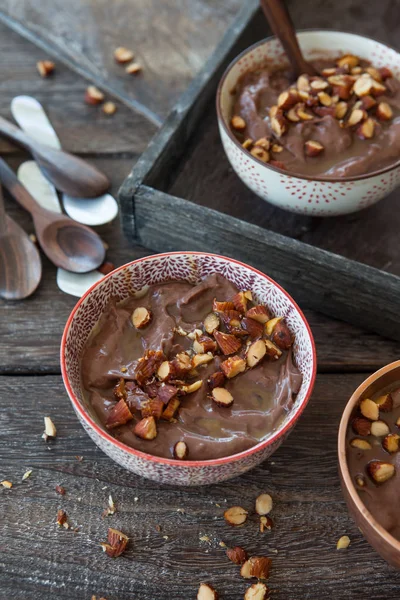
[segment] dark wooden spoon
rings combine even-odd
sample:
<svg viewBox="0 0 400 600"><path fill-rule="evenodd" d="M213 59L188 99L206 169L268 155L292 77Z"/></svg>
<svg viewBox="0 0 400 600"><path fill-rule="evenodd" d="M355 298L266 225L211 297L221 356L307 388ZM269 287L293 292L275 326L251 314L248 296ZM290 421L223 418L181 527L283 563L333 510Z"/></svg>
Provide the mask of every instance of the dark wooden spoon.
<svg viewBox="0 0 400 600"><path fill-rule="evenodd" d="M53 183L56 188L70 196L77 197L94 198L102 195L108 190L110 183L106 176L90 164L68 153L40 143L26 134L20 129L0 116L0 134L15 142L30 152L49 181Z"/></svg>
<svg viewBox="0 0 400 600"><path fill-rule="evenodd" d="M0 179L15 199L32 215L38 240L42 249L51 261L57 266L76 273L83 273L96 269L105 260L105 249L101 239L93 230L86 226L74 221L65 215L42 208L19 181L14 173L2 159L0 159Z"/></svg>
<svg viewBox="0 0 400 600"><path fill-rule="evenodd" d="M0 296L8 300L18 300L23 299L31 295L37 288L41 279L42 273L42 266L40 256L36 247L24 230L10 217L5 213L1 185L0 187Z"/></svg>
<svg viewBox="0 0 400 600"><path fill-rule="evenodd" d="M299 47L294 26L288 11L283 0L260 0L261 6L271 28L273 32L280 40L292 67L294 76L297 77L303 73L310 75L316 75L317 73L313 66L305 60Z"/></svg>

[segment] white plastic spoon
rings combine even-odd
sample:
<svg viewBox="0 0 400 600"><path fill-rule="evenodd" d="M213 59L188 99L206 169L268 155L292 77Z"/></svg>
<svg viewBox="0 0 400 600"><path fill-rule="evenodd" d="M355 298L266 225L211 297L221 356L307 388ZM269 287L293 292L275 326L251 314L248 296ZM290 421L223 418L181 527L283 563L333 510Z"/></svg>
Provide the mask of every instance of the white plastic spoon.
<svg viewBox="0 0 400 600"><path fill-rule="evenodd" d="M28 96L16 96L11 103L11 111L14 118L22 129L33 138L54 148L60 149L61 145L56 133L49 120L42 106L35 98ZM96 198L89 199L79 198L75 198L64 194L62 197L65 210L68 215L73 219L86 225L93 226L105 224L113 220L118 213L118 205L115 199L108 193ZM37 166L37 171L41 174L40 170Z"/></svg>
<svg viewBox="0 0 400 600"><path fill-rule="evenodd" d="M45 208L57 212L62 213L61 206L54 186L44 177L34 161L28 161L20 165L17 174L18 178L38 203ZM103 274L96 270L87 273L77 274L58 268L57 271L57 285L63 292L80 298L94 283L102 279Z"/></svg>

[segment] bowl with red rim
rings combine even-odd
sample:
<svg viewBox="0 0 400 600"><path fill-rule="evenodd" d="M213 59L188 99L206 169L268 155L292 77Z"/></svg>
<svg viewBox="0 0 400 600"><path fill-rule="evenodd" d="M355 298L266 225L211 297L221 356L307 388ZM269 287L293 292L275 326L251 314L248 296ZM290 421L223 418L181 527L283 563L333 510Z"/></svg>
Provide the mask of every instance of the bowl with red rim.
<svg viewBox="0 0 400 600"><path fill-rule="evenodd" d="M250 266L230 258L199 252L172 252L142 258L118 268L93 285L78 302L67 321L61 343L61 367L64 384L78 418L86 431L93 440L108 456L127 469L137 474L159 482L186 485L201 485L223 481L245 472L269 457L280 445L294 426L309 400L314 384L316 369L316 351L311 330L302 312L287 292L266 275ZM295 364L303 375L302 385L292 408L278 428L262 441L247 450L234 455L212 460L182 461L155 456L137 450L118 441L102 427L84 396L81 381L81 355L91 332L99 320L111 297L117 297L122 300L147 286L172 281L185 281L195 284L213 273L219 273L242 289L251 290L256 301L267 305L275 315L283 316L294 338L293 352Z"/></svg>
<svg viewBox="0 0 400 600"><path fill-rule="evenodd" d="M268 202L295 213L313 216L335 216L355 212L376 203L395 189L400 183L400 160L388 166L365 174L340 178L326 175L310 176L293 173L264 162L247 152L231 130L230 124L235 96L235 89L241 76L245 73L267 65L276 70L288 64L284 50L276 37L271 37L257 43L245 50L230 63L222 77L217 90L216 103L219 130L222 144L229 162L243 183L257 195ZM345 32L325 30L308 30L297 32L298 41L306 60L321 58L334 58L346 54L352 54L369 61L376 67L389 67L395 77L400 78L400 55L396 50L370 38Z"/></svg>

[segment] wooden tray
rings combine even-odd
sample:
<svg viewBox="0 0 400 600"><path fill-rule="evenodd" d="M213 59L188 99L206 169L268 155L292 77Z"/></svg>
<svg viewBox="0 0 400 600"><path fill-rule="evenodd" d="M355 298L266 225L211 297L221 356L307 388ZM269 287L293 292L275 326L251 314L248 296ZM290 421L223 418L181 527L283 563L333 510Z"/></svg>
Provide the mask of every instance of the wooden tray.
<svg viewBox="0 0 400 600"><path fill-rule="evenodd" d="M397 252L397 232L400 227L400 220L395 208L396 192L370 209L344 217L322 219L291 214L263 201L247 189L230 167L219 139L214 102L216 87L224 69L239 52L265 35L265 24L258 14L258 1L251 1L246 4L211 58L183 96L121 187L120 196L124 232L131 241L159 251L184 250L208 251L227 255L251 264L273 277L302 305L400 341L400 257Z"/></svg>

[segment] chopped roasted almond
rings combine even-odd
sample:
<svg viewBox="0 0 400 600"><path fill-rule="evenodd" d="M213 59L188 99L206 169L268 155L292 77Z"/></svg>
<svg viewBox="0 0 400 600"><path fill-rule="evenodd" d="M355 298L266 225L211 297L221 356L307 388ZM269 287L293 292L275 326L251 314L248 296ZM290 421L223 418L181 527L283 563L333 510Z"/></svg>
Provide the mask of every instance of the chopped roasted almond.
<svg viewBox="0 0 400 600"><path fill-rule="evenodd" d="M62 495L65 495L66 491L65 488L59 485L57 485L55 486L55 490L58 494Z"/></svg>
<svg viewBox="0 0 400 600"><path fill-rule="evenodd" d="M248 512L240 506L234 506L224 511L224 517L227 523L233 526L239 526L243 524L247 519Z"/></svg>
<svg viewBox="0 0 400 600"><path fill-rule="evenodd" d="M355 478L355 480L356 484L360 487L365 487L366 483L365 478L362 474L358 474Z"/></svg>
<svg viewBox="0 0 400 600"><path fill-rule="evenodd" d="M330 107L332 104L332 97L328 94L325 92L319 92L318 95L319 102L324 106L326 107Z"/></svg>
<svg viewBox="0 0 400 600"><path fill-rule="evenodd" d="M275 326L272 333L271 338L274 344L283 350L288 350L292 346L293 342L293 337L286 323L281 319Z"/></svg>
<svg viewBox="0 0 400 600"><path fill-rule="evenodd" d="M45 440L49 437L55 438L57 433L56 428L50 417L44 417L45 430L44 432Z"/></svg>
<svg viewBox="0 0 400 600"><path fill-rule="evenodd" d="M146 350L146 351L143 357L139 359L135 372L135 378L140 385L142 385L154 375L165 358L163 352L159 351L150 350Z"/></svg>
<svg viewBox="0 0 400 600"><path fill-rule="evenodd" d="M366 95L361 98L361 106L364 110L368 111L369 110L375 106L377 102L376 101L371 95Z"/></svg>
<svg viewBox="0 0 400 600"><path fill-rule="evenodd" d="M261 305L258 305L253 307L246 312L246 317L257 321L258 322L263 324L270 320L270 314L268 310L265 306Z"/></svg>
<svg viewBox="0 0 400 600"><path fill-rule="evenodd" d="M277 324L281 321L282 321L283 317L275 317L267 322L265 326L265 331L268 336L271 336Z"/></svg>
<svg viewBox="0 0 400 600"><path fill-rule="evenodd" d="M177 397L173 397L169 402L162 415L162 419L169 421L171 421L174 417L180 405L180 401Z"/></svg>
<svg viewBox="0 0 400 600"><path fill-rule="evenodd" d="M221 363L220 367L223 372L228 379L232 378L245 371L246 367L246 361L242 358L238 356L232 356L227 359Z"/></svg>
<svg viewBox="0 0 400 600"><path fill-rule="evenodd" d="M297 109L297 114L300 118L302 121L310 120L314 119L314 116L305 110L304 105L299 105L299 107Z"/></svg>
<svg viewBox="0 0 400 600"><path fill-rule="evenodd" d="M213 400L218 406L223 407L228 407L232 405L234 400L232 395L229 391L222 387L217 387L212 390L211 395Z"/></svg>
<svg viewBox="0 0 400 600"><path fill-rule="evenodd" d="M266 346L264 340L257 340L250 345L247 351L246 356L247 365L252 368L259 364L266 354Z"/></svg>
<svg viewBox="0 0 400 600"><path fill-rule="evenodd" d="M387 89L386 86L379 82L375 80L372 80L372 87L371 94L376 97L381 95L385 93Z"/></svg>
<svg viewBox="0 0 400 600"><path fill-rule="evenodd" d="M240 116L238 115L234 115L231 120L231 124L233 128L239 131L244 130L246 127L246 123L244 119Z"/></svg>
<svg viewBox="0 0 400 600"><path fill-rule="evenodd" d="M238 565L242 565L247 559L248 557L247 553L242 547L236 546L237 547L229 548L226 552L227 556L229 560Z"/></svg>
<svg viewBox="0 0 400 600"><path fill-rule="evenodd" d="M307 140L304 145L304 149L306 156L311 157L315 157L320 155L324 150L324 146L320 143L318 141L312 140Z"/></svg>
<svg viewBox="0 0 400 600"><path fill-rule="evenodd" d="M244 331L248 333L252 339L260 338L263 334L264 329L263 325L259 322L251 318L244 317L241 322L241 326L244 330Z"/></svg>
<svg viewBox="0 0 400 600"><path fill-rule="evenodd" d="M179 352L172 361L172 366L174 373L179 376L184 376L193 368L192 361L191 357L185 352Z"/></svg>
<svg viewBox="0 0 400 600"><path fill-rule="evenodd" d="M391 454L393 454L399 451L400 445L400 436L397 434L389 434L383 439L382 443L382 447L383 446L385 450Z"/></svg>
<svg viewBox="0 0 400 600"><path fill-rule="evenodd" d="M253 140L251 138L247 138L242 144L242 147L247 150L253 145Z"/></svg>
<svg viewBox="0 0 400 600"><path fill-rule="evenodd" d="M358 66L360 60L357 56L349 54L347 54L337 59L336 63L338 67L344 67L353 68Z"/></svg>
<svg viewBox="0 0 400 600"><path fill-rule="evenodd" d="M199 588L197 596L197 600L218 600L218 594L216 591L210 584L206 583L202 583Z"/></svg>
<svg viewBox="0 0 400 600"><path fill-rule="evenodd" d="M142 403L140 410L141 410L141 415L143 419L153 416L156 419L160 419L162 415L164 408L164 402L159 398L150 398L150 399Z"/></svg>
<svg viewBox="0 0 400 600"><path fill-rule="evenodd" d="M109 116L113 115L117 111L117 107L115 103L110 101L107 101L109 102L105 102L102 106L102 109L103 113ZM113 270L115 269L110 269Z"/></svg>
<svg viewBox="0 0 400 600"><path fill-rule="evenodd" d="M277 104L279 108L283 110L287 110L294 106L299 100L299 96L297 90L291 89L281 93L278 98Z"/></svg>
<svg viewBox="0 0 400 600"><path fill-rule="evenodd" d="M338 549L336 550L346 549L349 547L350 543L350 538L346 535L344 536L343 536L338 540L336 548Z"/></svg>
<svg viewBox="0 0 400 600"><path fill-rule="evenodd" d="M224 373L220 372L222 371L218 371L210 375L210 376L207 382L209 387L211 390L217 387L223 387L224 384L226 379Z"/></svg>
<svg viewBox="0 0 400 600"><path fill-rule="evenodd" d="M212 334L219 328L220 324L220 320L218 316L214 313L209 313L206 317L204 321L204 328L207 333L211 335Z"/></svg>
<svg viewBox="0 0 400 600"><path fill-rule="evenodd" d="M241 313L243 314L246 312L247 308L248 299L247 298L244 291L239 291L232 299L232 301L236 310Z"/></svg>
<svg viewBox="0 0 400 600"><path fill-rule="evenodd" d="M368 472L372 479L378 483L382 483L386 481L392 477L395 473L395 468L393 464L377 460L373 460L375 461L370 461L367 467Z"/></svg>
<svg viewBox="0 0 400 600"><path fill-rule="evenodd" d="M369 74L363 74L355 81L353 89L354 93L359 97L371 94L372 91L373 81Z"/></svg>
<svg viewBox="0 0 400 600"><path fill-rule="evenodd" d="M6 480L2 480L4 481L1 481L1 485L6 488L9 489L11 489L13 485L11 481Z"/></svg>
<svg viewBox="0 0 400 600"><path fill-rule="evenodd" d="M268 516L261 516L260 519L260 532L262 532L262 533L266 530L267 530L271 531L274 525L272 519Z"/></svg>
<svg viewBox="0 0 400 600"><path fill-rule="evenodd" d="M335 108L335 117L338 119L342 119L344 118L346 114L348 109L348 105L346 102L342 101L338 102Z"/></svg>
<svg viewBox="0 0 400 600"><path fill-rule="evenodd" d="M178 392L178 388L175 386L170 384L164 383L162 383L157 389L157 396L155 396L165 404L168 404L171 399L176 396Z"/></svg>
<svg viewBox="0 0 400 600"><path fill-rule="evenodd" d="M378 69L380 75L382 80L384 81L389 78L393 77L393 74L391 70L387 67L383 67Z"/></svg>
<svg viewBox="0 0 400 600"><path fill-rule="evenodd" d="M129 62L134 58L134 54L131 50L124 47L117 47L114 51L114 58L117 62L122 64L125 63Z"/></svg>
<svg viewBox="0 0 400 600"><path fill-rule="evenodd" d="M244 600L266 600L268 595L269 590L265 584L259 582L250 586L246 591L244 596Z"/></svg>
<svg viewBox="0 0 400 600"><path fill-rule="evenodd" d="M287 113L287 119L292 122L299 122L300 120L300 118L297 113L296 108L291 108Z"/></svg>
<svg viewBox="0 0 400 600"><path fill-rule="evenodd" d="M139 74L142 70L142 67L140 63L136 62L132 62L132 63L128 65L125 69L126 74L135 75Z"/></svg>
<svg viewBox="0 0 400 600"><path fill-rule="evenodd" d="M109 527L107 539L109 543L103 543L101 544L103 551L107 553L110 557L114 558L119 556L125 551L129 538L125 534L118 530Z"/></svg>
<svg viewBox="0 0 400 600"><path fill-rule="evenodd" d="M136 329L140 329L146 326L150 322L151 318L151 313L147 308L143 307L139 307L134 310L131 319L133 324Z"/></svg>
<svg viewBox="0 0 400 600"><path fill-rule="evenodd" d="M347 126L352 127L350 126L354 126L358 124L365 119L367 115L365 110L358 108L354 108L356 109L353 109L349 116L347 120Z"/></svg>
<svg viewBox="0 0 400 600"><path fill-rule="evenodd" d="M50 77L48 76L52 75L55 69L55 63L49 60L41 60L36 63L36 66L39 73L43 78Z"/></svg>
<svg viewBox="0 0 400 600"><path fill-rule="evenodd" d="M310 90L310 86L309 79L307 75L302 74L298 77L297 82L297 86L298 90L300 90L306 92Z"/></svg>
<svg viewBox="0 0 400 600"><path fill-rule="evenodd" d="M376 437L383 437L389 434L390 432L389 426L383 421L379 420L371 423L370 424L370 433Z"/></svg>
<svg viewBox="0 0 400 600"><path fill-rule="evenodd" d="M164 381L165 381L171 377L173 373L173 368L170 362L168 361L163 361L157 370L157 376L159 380Z"/></svg>
<svg viewBox="0 0 400 600"><path fill-rule="evenodd" d="M242 566L241 571L241 576L245 578L250 578L254 577L258 579L264 580L268 579L271 563L271 559L267 557L261 556L250 557Z"/></svg>
<svg viewBox="0 0 400 600"><path fill-rule="evenodd" d="M193 393L197 391L201 388L203 383L202 380L198 380L188 385L181 385L179 388L180 393L183 394L189 394Z"/></svg>
<svg viewBox="0 0 400 600"><path fill-rule="evenodd" d="M282 354L282 350L277 347L272 341L266 339L264 341L266 348L266 355L271 358L277 360L278 360Z"/></svg>
<svg viewBox="0 0 400 600"><path fill-rule="evenodd" d="M125 424L133 418L133 416L125 400L121 398L108 414L106 424L106 429L111 429Z"/></svg>
<svg viewBox="0 0 400 600"><path fill-rule="evenodd" d="M57 517L56 521L59 526L60 527L64 526L67 522L67 514L63 509L59 509L57 513Z"/></svg>
<svg viewBox="0 0 400 600"><path fill-rule="evenodd" d="M92 85L87 87L85 94L85 101L87 104L94 105L101 104L104 100L104 93L100 91L97 87L96 87Z"/></svg>
<svg viewBox="0 0 400 600"><path fill-rule="evenodd" d="M352 428L355 433L362 436L366 436L370 435L371 431L371 423L368 419L360 417L356 417L352 422Z"/></svg>
<svg viewBox="0 0 400 600"><path fill-rule="evenodd" d="M360 410L362 415L366 418L372 421L377 421L379 418L379 408L376 403L369 399L363 399L360 404Z"/></svg>
<svg viewBox="0 0 400 600"><path fill-rule="evenodd" d="M157 435L157 429L156 422L153 416L149 416L151 417L144 418L136 424L133 430L134 434L142 439L146 440L150 440L154 439Z"/></svg>
<svg viewBox="0 0 400 600"><path fill-rule="evenodd" d="M217 345L214 339L208 336L200 336L196 338L193 345L193 349L196 354L202 354L210 352L215 352L217 349Z"/></svg>
<svg viewBox="0 0 400 600"><path fill-rule="evenodd" d="M179 460L185 460L188 456L189 452L187 444L183 441L179 441L175 444L173 452L174 453L174 457Z"/></svg>
<svg viewBox="0 0 400 600"><path fill-rule="evenodd" d="M378 397L375 401L378 406L380 412L391 412L393 409L393 399L390 393Z"/></svg>
<svg viewBox="0 0 400 600"><path fill-rule="evenodd" d="M270 149L271 143L267 138L263 137L264 138L260 138L254 142L254 145L258 147L260 147L267 151Z"/></svg>
<svg viewBox="0 0 400 600"><path fill-rule="evenodd" d="M375 126L375 122L372 118L367 118L357 129L357 135L362 139L370 139L374 136Z"/></svg>
<svg viewBox="0 0 400 600"><path fill-rule="evenodd" d="M271 118L271 127L273 131L277 137L280 137L286 133L288 124L287 121L283 115L279 112L277 112L275 116Z"/></svg>
<svg viewBox="0 0 400 600"><path fill-rule="evenodd" d="M320 91L324 90L329 86L328 82L320 78L316 78L310 82L310 86L312 90Z"/></svg>
<svg viewBox="0 0 400 600"><path fill-rule="evenodd" d="M255 510L258 515L266 515L272 510L273 504L272 498L269 494L265 493L260 495L259 495L256 500L255 506Z"/></svg>
<svg viewBox="0 0 400 600"><path fill-rule="evenodd" d="M269 152L260 147L256 146L255 146L251 149L250 153L251 155L265 163L269 162L270 158Z"/></svg>
<svg viewBox="0 0 400 600"><path fill-rule="evenodd" d="M114 395L118 400L121 399L126 399L127 395L126 388L125 379L121 377L118 382L114 387L113 391Z"/></svg>
<svg viewBox="0 0 400 600"><path fill-rule="evenodd" d="M219 331L214 331L214 337L222 353L227 356L236 353L241 347L241 342L238 338L231 334L227 334Z"/></svg>
<svg viewBox="0 0 400 600"><path fill-rule="evenodd" d="M198 368L197 367L202 365L207 364L212 361L214 357L211 353L206 353L202 354L197 354L193 357L192 362L194 368Z"/></svg>
<svg viewBox="0 0 400 600"><path fill-rule="evenodd" d="M360 450L368 450L372 449L372 447L370 443L366 440L361 439L357 438L355 438L351 440L350 445L354 448L356 448Z"/></svg>

